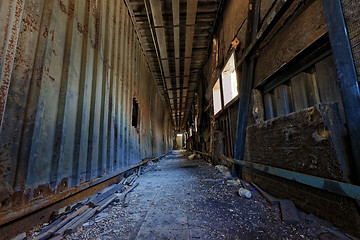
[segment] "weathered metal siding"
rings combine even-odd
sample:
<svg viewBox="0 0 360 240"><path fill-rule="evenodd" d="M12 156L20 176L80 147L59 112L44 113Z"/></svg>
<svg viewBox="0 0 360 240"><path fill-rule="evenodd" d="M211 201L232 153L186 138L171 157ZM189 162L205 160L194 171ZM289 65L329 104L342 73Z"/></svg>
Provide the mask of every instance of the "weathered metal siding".
<svg viewBox="0 0 360 240"><path fill-rule="evenodd" d="M10 0L0 2L0 43L1 47L0 118L0 225L11 220L91 185L96 181L112 176L128 166L138 162L145 158L161 154L172 148L172 127L153 80L124 3L116 0ZM131 125L133 98L139 103L140 127L136 128Z"/></svg>

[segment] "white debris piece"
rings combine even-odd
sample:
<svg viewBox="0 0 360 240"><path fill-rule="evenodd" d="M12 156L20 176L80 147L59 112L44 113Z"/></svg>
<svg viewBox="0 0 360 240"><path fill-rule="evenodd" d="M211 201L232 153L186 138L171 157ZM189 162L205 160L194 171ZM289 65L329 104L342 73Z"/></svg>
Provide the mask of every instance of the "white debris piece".
<svg viewBox="0 0 360 240"><path fill-rule="evenodd" d="M238 192L239 194L239 196L247 198L251 198L251 192L248 190L244 188L240 188Z"/></svg>
<svg viewBox="0 0 360 240"><path fill-rule="evenodd" d="M188 157L189 160L193 160L196 156L196 154L193 154Z"/></svg>

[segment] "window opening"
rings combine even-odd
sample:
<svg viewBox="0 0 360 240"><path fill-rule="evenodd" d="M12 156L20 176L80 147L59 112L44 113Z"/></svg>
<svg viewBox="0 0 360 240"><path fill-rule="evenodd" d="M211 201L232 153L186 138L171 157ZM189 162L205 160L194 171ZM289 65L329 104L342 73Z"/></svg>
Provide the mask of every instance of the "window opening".
<svg viewBox="0 0 360 240"><path fill-rule="evenodd" d="M134 99L133 97L133 104L132 119L132 126L136 128L138 128L139 124L139 111L138 104L135 97Z"/></svg>
<svg viewBox="0 0 360 240"><path fill-rule="evenodd" d="M330 55L315 63L303 71L292 77L280 85L267 92L263 96L266 120L302 110L316 105L322 102L339 102L340 115L345 123L345 120L342 101L337 80L337 76L335 66L333 62L333 56Z"/></svg>
<svg viewBox="0 0 360 240"><path fill-rule="evenodd" d="M213 99L214 115L215 115L222 109L221 94L220 83L220 79L218 79L215 84L213 88Z"/></svg>
<svg viewBox="0 0 360 240"><path fill-rule="evenodd" d="M228 104L233 99L238 96L238 88L236 71L235 66L235 55L233 52L232 54L224 68L222 72L222 83L224 106Z"/></svg>

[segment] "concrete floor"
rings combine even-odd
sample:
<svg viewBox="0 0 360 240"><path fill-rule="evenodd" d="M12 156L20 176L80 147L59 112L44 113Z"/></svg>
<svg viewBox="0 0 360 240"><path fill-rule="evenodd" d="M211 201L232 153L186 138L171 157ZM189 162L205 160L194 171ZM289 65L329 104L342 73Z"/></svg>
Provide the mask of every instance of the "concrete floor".
<svg viewBox="0 0 360 240"><path fill-rule="evenodd" d="M67 239L337 239L335 235L331 232L333 228L327 223L312 216L300 212L300 223L292 225L286 224L281 221L279 206L271 206L258 194L254 191L251 199L240 198L237 194L239 186L236 180L228 180L213 166L201 159L188 160L186 153L182 151L174 151L170 154L156 163L151 163L143 169L142 175L138 178L139 186L131 193L129 206L124 208L121 203L115 203L88 221Z"/></svg>

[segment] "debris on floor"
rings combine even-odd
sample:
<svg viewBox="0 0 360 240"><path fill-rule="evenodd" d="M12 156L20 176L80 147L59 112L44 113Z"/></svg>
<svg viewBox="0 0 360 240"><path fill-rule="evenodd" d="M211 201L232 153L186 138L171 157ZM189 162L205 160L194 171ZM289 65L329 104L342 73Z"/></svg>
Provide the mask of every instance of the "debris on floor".
<svg viewBox="0 0 360 240"><path fill-rule="evenodd" d="M269 204L274 205L278 203L278 199L277 199L271 195L262 190L261 188L254 183L251 183L252 187L253 185L254 187L266 200Z"/></svg>
<svg viewBox="0 0 360 240"><path fill-rule="evenodd" d="M114 202L100 212L80 224L67 235L61 236L65 239L71 240L86 239L134 239L138 240L145 239L263 239L322 239L334 234L334 227L328 223L312 215L309 215L297 210L299 221L295 223L283 223L281 216L281 210L278 204L270 205L261 193L254 190L253 186L241 180L228 179L215 167L204 160L195 158L189 161L187 152L179 150L173 152L157 162L148 164L142 167L142 171L137 180L140 184L131 193L131 197L123 195L122 201ZM249 190L252 196L248 199L238 196L239 187ZM129 176L125 183L132 182ZM103 189L102 194L107 191ZM53 226L52 222L48 227Z"/></svg>
<svg viewBox="0 0 360 240"><path fill-rule="evenodd" d="M249 199L250 197L251 199L251 192L248 190L244 188L240 188L238 191L240 197L244 197Z"/></svg>
<svg viewBox="0 0 360 240"><path fill-rule="evenodd" d="M194 154L191 154L188 158L189 160L193 160L196 156L195 152Z"/></svg>
<svg viewBox="0 0 360 240"><path fill-rule="evenodd" d="M130 192L140 184L138 183L134 184L139 175L140 170L139 168L138 172L126 178L123 178L118 184L114 184L93 195L78 202L62 208L54 212L51 217L51 223L44 223L41 230L35 229L32 233L32 237L35 239L47 239L53 237L60 236L60 237L71 233L81 226L86 224L87 220L95 215L95 222L100 222L109 216L109 214L102 212L103 210L115 201L125 202L125 199L128 198Z"/></svg>
<svg viewBox="0 0 360 240"><path fill-rule="evenodd" d="M231 173L227 167L222 165L216 165L215 167L219 172L223 174L226 179L231 179L232 177Z"/></svg>

